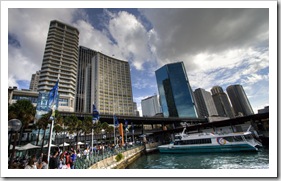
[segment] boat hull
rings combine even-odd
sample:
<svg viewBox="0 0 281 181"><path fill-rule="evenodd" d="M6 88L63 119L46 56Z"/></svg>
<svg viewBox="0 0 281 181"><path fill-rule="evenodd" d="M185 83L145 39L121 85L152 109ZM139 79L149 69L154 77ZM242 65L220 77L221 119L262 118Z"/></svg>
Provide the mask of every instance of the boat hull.
<svg viewBox="0 0 281 181"><path fill-rule="evenodd" d="M230 152L249 151L258 151L258 149L248 144L237 144L235 145L223 145L197 146L175 146L167 145L159 146L158 148L160 153L204 153L223 152Z"/></svg>

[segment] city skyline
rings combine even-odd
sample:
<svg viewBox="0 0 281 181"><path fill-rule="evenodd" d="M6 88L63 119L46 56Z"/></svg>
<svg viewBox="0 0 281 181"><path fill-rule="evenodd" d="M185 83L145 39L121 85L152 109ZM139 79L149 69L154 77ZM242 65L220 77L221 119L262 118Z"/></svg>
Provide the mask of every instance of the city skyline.
<svg viewBox="0 0 281 181"><path fill-rule="evenodd" d="M9 34L8 75L8 86L17 86L21 89L28 88L32 74L39 70L42 63L45 43L48 30L49 22L54 19L64 22L78 28L80 32L79 39L79 44L130 63L131 75L134 101L138 103L138 108L141 112L141 100L158 92L154 71L168 63L180 61L184 62L188 77L193 91L198 88L202 88L209 92L214 85L219 85L225 90L227 86L234 84L241 84L244 88L255 113L260 109L269 104L269 54L268 43L269 35L268 26L269 22L268 9L148 9L37 9L8 9ZM30 22L37 25L29 27Z"/></svg>

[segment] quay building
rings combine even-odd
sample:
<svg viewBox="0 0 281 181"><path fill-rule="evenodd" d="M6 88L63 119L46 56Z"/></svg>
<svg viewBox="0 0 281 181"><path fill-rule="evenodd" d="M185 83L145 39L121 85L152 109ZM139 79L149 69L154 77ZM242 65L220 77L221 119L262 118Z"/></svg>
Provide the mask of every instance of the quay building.
<svg viewBox="0 0 281 181"><path fill-rule="evenodd" d="M234 113L235 111L235 116L244 116L253 115L254 113L253 109L252 108L245 92L242 86L243 85L231 85L227 87L226 90L230 100L233 107Z"/></svg>
<svg viewBox="0 0 281 181"><path fill-rule="evenodd" d="M218 116L225 117L234 118L234 114L231 106L226 93L223 91L222 87L218 86L214 86L211 90L212 95L218 114Z"/></svg>
<svg viewBox="0 0 281 181"><path fill-rule="evenodd" d="M194 91L195 102L197 106L198 113L198 117L203 117L201 118L213 116L215 115L218 115L217 108L216 110L215 104L211 95L211 93L201 88L199 88Z"/></svg>

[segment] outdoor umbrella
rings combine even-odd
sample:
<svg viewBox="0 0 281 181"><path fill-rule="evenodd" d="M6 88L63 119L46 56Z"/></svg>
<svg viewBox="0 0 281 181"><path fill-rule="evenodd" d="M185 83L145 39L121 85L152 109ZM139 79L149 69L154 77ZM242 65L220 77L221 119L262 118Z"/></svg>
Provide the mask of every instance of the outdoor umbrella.
<svg viewBox="0 0 281 181"><path fill-rule="evenodd" d="M10 145L10 150L13 149L13 145ZM20 147L17 146L15 146L15 150L16 150Z"/></svg>
<svg viewBox="0 0 281 181"><path fill-rule="evenodd" d="M86 143L80 142L78 142L78 145L82 145ZM76 143L75 144L76 146Z"/></svg>
<svg viewBox="0 0 281 181"><path fill-rule="evenodd" d="M52 144L49 146L53 147L57 147L57 145ZM45 145L44 146L44 147L48 147L48 144L47 144Z"/></svg>
<svg viewBox="0 0 281 181"><path fill-rule="evenodd" d="M65 144L60 144L59 147L68 146L69 146L69 144L65 142L63 143Z"/></svg>
<svg viewBox="0 0 281 181"><path fill-rule="evenodd" d="M29 143L25 145L17 148L19 149L17 150L26 150L30 149L39 148L39 146L31 145L33 144Z"/></svg>

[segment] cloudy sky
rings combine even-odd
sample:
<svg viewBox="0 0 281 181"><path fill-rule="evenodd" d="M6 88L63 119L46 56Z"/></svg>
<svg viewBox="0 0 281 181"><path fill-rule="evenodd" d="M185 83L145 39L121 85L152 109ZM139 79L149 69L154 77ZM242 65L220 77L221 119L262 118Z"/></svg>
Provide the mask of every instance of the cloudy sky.
<svg viewBox="0 0 281 181"><path fill-rule="evenodd" d="M156 8L148 9L144 8L134 9L43 9L9 8L8 13L8 86L17 86L21 89L28 88L32 74L41 69L42 60L50 21L55 19L72 25L78 28L80 32L79 38L79 44L129 62L131 69L131 75L134 101L138 103L138 109L142 108L139 101L158 92L155 75L155 70L168 63L183 61L185 65L187 73L192 89L203 88L208 91L215 85L219 85L225 90L227 86L234 84L241 84L245 91L255 112L259 109L269 104L269 9L223 9L191 9L187 8L175 9Z"/></svg>

